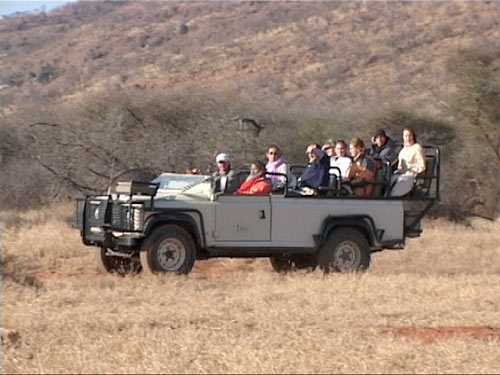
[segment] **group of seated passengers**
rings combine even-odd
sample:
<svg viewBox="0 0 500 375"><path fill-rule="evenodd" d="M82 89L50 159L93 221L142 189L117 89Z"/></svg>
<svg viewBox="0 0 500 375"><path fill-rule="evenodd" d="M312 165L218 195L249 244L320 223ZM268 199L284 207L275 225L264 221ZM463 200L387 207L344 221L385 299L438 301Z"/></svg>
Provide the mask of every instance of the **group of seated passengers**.
<svg viewBox="0 0 500 375"><path fill-rule="evenodd" d="M422 147L417 142L416 135L413 129L406 126L403 131L403 147L398 153L396 144L381 128L377 131L372 139L372 146L367 153L364 143L359 137L353 138L349 145L350 156L346 154L346 143L341 140L334 142L330 140L322 147L318 144L309 144L306 150L308 165L298 180L296 187L304 194L313 194L319 187L328 186L330 174L335 174L340 178L351 188L356 196L369 196L373 193L377 171L385 162L394 167L397 160L397 168L391 179L391 196L404 196L412 190L415 178L419 174L425 171L425 153ZM286 180L284 176L272 175L266 177L266 173L280 173L284 175L288 175L288 169L278 146L272 145L268 147L266 155L268 160L267 165L257 159L251 164L250 173L246 180L239 187L236 173L231 169L230 156L225 153L218 154L216 158L218 171L216 174L220 176L218 191L247 195L267 195L283 185Z"/></svg>
<svg viewBox="0 0 500 375"><path fill-rule="evenodd" d="M250 172L245 181L238 187L238 177L235 172L231 167L231 159L229 154L225 153L221 153L217 155L216 160L218 170L215 174L218 176L216 190L226 193L233 193L241 195L268 195L274 190L279 187L281 180L287 180L284 176L277 175L266 177L266 173L273 170L279 173L287 174L286 164L282 160L284 159L278 156L279 149L275 146L270 146L267 154L271 153L273 161L268 162L267 167L261 160L255 160L250 166Z"/></svg>
<svg viewBox="0 0 500 375"><path fill-rule="evenodd" d="M363 141L357 137L353 138L349 145L350 156L346 156L346 143L341 140L334 142L330 140L319 150L319 144L310 144L306 151L309 158L308 166L299 180L299 188L304 188L317 189L322 186L327 186L326 170L329 169L329 173L337 175L351 188L356 196L369 196L373 194L378 170L386 163L391 167L397 165L395 173L391 176L390 187L390 196L404 196L412 190L416 176L425 171L425 151L417 141L416 134L412 128L406 126L403 130L403 148L398 152L398 147L395 141L388 137L383 129L377 130L372 140L372 147L367 151ZM306 194L310 192L305 189Z"/></svg>

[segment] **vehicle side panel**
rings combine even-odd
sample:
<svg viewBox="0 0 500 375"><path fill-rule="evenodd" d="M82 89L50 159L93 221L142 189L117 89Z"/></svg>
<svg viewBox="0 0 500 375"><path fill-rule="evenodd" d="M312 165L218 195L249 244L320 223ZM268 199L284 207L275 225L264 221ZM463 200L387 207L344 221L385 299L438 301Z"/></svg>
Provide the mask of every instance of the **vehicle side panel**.
<svg viewBox="0 0 500 375"><path fill-rule="evenodd" d="M190 215L197 224L201 238L206 242L203 246L210 246L213 242L213 232L215 229L214 222L215 224L215 202L211 201L207 198L203 199L187 199L184 196L182 201L179 200L162 198L155 200L154 211L149 213L149 215L156 214L161 211L167 212L172 211L181 211L185 210L186 214ZM190 210L196 210L200 213L198 214L188 211ZM200 219L200 214L203 219L203 224Z"/></svg>
<svg viewBox="0 0 500 375"><path fill-rule="evenodd" d="M270 241L271 237L271 208L269 196L250 196L222 195L218 197L215 208L216 212L215 217L215 222L216 226L214 235L216 243L231 241L262 242Z"/></svg>
<svg viewBox="0 0 500 375"><path fill-rule="evenodd" d="M341 216L366 215L372 218L378 231L383 230L381 241L397 241L403 239L404 208L402 201L390 200L331 199L323 199L299 197L295 198L279 196L272 196L271 200L272 210L272 220L271 241L277 246L284 246L293 243L295 247L310 247L314 246L313 234L320 234L323 222L329 215L334 217Z"/></svg>

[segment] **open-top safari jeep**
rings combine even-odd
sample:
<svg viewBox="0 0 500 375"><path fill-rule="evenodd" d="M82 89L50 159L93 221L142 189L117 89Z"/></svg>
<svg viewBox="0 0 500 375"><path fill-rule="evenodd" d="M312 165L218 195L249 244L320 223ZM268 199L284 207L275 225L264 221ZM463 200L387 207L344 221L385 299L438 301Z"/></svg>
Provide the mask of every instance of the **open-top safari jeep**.
<svg viewBox="0 0 500 375"><path fill-rule="evenodd" d="M195 261L215 257L269 257L274 270L284 272L296 269L320 267L324 270L340 272L365 270L369 267L371 254L386 249L403 249L406 238L421 236L421 220L439 196L440 157L438 148L425 145L427 168L425 174L417 178L413 191L406 197L389 197L390 166L380 170L373 196L361 198L351 195L343 188L341 179L332 178L330 185L309 196L300 195L293 187L292 177L300 168L300 164L291 164L289 176L281 175L285 181L284 188L267 196L251 196L227 194L216 190L218 176L164 173L151 182L121 182L111 195L90 195L77 199L76 226L80 229L84 244L96 247L97 262L100 269L107 272L134 273L143 270L157 273L166 272L189 273Z"/></svg>

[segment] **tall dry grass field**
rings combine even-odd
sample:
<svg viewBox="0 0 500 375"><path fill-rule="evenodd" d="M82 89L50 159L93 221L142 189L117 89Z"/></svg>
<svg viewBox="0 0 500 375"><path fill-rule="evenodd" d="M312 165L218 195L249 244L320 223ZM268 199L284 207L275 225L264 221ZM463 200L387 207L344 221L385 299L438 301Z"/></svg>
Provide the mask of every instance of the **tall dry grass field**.
<svg viewBox="0 0 500 375"><path fill-rule="evenodd" d="M362 275L333 274L324 276L320 271L285 275L275 274L266 259L248 260L216 259L197 263L194 272L184 278L176 275L123 277L99 274L94 270L93 249L81 245L78 231L71 228L71 206L59 206L44 211L22 213L2 212L2 326L18 330L21 339L3 344L3 373L387 373L500 373L500 220L493 223L476 221L469 227L442 221L425 221L423 238L409 241L406 250L374 254L371 268Z"/></svg>

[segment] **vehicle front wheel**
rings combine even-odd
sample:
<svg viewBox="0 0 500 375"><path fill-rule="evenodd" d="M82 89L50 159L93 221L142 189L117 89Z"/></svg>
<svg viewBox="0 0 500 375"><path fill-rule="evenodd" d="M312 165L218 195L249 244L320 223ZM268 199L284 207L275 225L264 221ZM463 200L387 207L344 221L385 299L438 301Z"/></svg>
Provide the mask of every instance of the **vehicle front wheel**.
<svg viewBox="0 0 500 375"><path fill-rule="evenodd" d="M325 243L320 250L318 258L320 267L326 272L356 272L365 270L369 267L370 261L370 248L366 239L362 233L357 230L350 228L341 228L332 232L328 237Z"/></svg>
<svg viewBox="0 0 500 375"><path fill-rule="evenodd" d="M139 260L137 256L128 257L114 256L106 255L107 249L103 247L101 248L96 248L95 254L96 262L97 267L100 272L105 273L115 273L123 276L126 275L135 275L141 271L141 265Z"/></svg>
<svg viewBox="0 0 500 375"><path fill-rule="evenodd" d="M144 241L140 253L140 259L143 270L150 273L155 273L172 272L188 274L193 267L196 256L196 248L193 240L190 234L184 229L175 225L166 225L155 229Z"/></svg>

